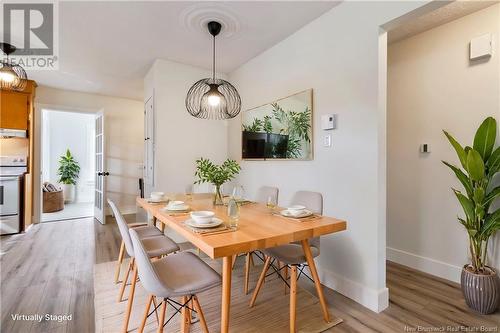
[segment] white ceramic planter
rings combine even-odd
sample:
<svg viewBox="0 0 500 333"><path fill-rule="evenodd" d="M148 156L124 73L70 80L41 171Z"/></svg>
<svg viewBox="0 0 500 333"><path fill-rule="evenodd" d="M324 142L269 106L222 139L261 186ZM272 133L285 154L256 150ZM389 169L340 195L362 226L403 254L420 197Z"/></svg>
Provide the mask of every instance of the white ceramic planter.
<svg viewBox="0 0 500 333"><path fill-rule="evenodd" d="M75 199L75 194L76 190L75 189L75 185L69 184L64 184L62 185L64 196L64 202L66 203L70 203L74 201Z"/></svg>

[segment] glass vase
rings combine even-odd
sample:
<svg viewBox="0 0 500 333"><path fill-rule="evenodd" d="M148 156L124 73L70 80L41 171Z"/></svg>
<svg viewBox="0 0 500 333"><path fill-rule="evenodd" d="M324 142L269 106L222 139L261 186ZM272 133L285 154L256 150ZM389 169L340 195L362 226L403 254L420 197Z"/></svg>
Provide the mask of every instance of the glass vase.
<svg viewBox="0 0 500 333"><path fill-rule="evenodd" d="M222 193L221 185L213 185L215 186L214 188L213 205L224 205Z"/></svg>

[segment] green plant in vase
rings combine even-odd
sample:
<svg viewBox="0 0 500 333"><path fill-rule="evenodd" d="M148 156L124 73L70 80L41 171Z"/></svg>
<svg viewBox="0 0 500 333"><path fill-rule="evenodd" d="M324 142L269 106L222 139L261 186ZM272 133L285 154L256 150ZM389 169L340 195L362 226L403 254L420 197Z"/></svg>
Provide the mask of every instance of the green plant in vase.
<svg viewBox="0 0 500 333"><path fill-rule="evenodd" d="M221 190L221 186L225 183L233 179L240 172L241 168L239 164L234 160L228 159L221 165L217 165L208 159L204 158L196 159L196 168L195 175L197 179L194 184L199 184L208 182L215 186L215 192L213 201L214 205L223 205L223 200Z"/></svg>
<svg viewBox="0 0 500 333"><path fill-rule="evenodd" d="M74 158L69 149L67 149L66 154L62 155L59 160L58 177L59 175L59 183L63 184L63 192L66 202L70 202L74 201L75 193L75 187L77 183L77 179L79 178L80 167L78 162Z"/></svg>
<svg viewBox="0 0 500 333"><path fill-rule="evenodd" d="M500 196L500 186L495 185L494 178L500 169L500 147L495 147L496 133L496 120L489 116L480 126L475 135L472 147L468 146L462 147L449 132L443 131L447 138L457 153L461 168L444 161L442 162L452 170L464 188L464 192L452 189L464 211L464 217L458 217L458 221L463 225L468 234L471 263L464 266L461 279L462 290L467 304L476 311L485 314L490 313L496 309L500 300L500 290L497 273L493 268L487 265L487 255L489 239L500 229L500 209L493 206L494 201Z"/></svg>

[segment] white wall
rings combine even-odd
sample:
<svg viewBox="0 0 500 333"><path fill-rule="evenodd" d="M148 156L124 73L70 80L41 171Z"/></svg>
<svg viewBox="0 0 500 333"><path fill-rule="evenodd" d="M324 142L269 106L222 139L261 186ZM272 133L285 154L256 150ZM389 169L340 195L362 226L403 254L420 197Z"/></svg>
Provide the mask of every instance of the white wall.
<svg viewBox="0 0 500 333"><path fill-rule="evenodd" d="M275 46L250 61L229 75L230 80L240 92L245 110L309 88L314 89L314 160L303 162L242 161L242 172L239 180L251 195L262 185L271 185L280 187L280 204L288 203L293 193L302 189L322 192L324 196L325 214L348 220L348 231L322 238L321 255L318 260L320 275L322 282L375 311L380 311L388 306L388 296L385 279L385 157L384 108L379 113L379 103L383 106L384 86L380 86L381 96L379 99L379 79L382 84L385 78L384 55L379 59L379 40L380 26L422 5L422 2L344 2ZM332 132L333 148L322 148L322 139L324 132L320 130L320 115L331 113L338 114L338 128ZM229 156L240 160L241 150L240 118L229 121ZM379 65L383 69L379 78Z"/></svg>
<svg viewBox="0 0 500 333"><path fill-rule="evenodd" d="M210 71L191 66L165 60L156 60L145 79L145 101L154 93L155 115L155 183L154 190L166 192L184 192L187 185L192 184L194 180L195 160L201 157L209 158L219 164L227 158L227 125L225 121L195 119L187 111L185 105L186 94L190 87L198 80L212 76Z"/></svg>
<svg viewBox="0 0 500 333"><path fill-rule="evenodd" d="M68 148L80 166L80 171L76 189L76 202L93 202L94 198L95 166L95 116L91 114L71 112L64 112L49 110L44 110L42 117L43 135L43 151L42 180L54 183L57 183L59 179L58 174L59 162L60 156L65 155Z"/></svg>
<svg viewBox="0 0 500 333"><path fill-rule="evenodd" d="M441 159L459 165L454 151L442 133L442 129L449 130L462 145L472 145L475 131L484 118L491 115L500 121L500 59L498 52L500 29L500 6L498 4L391 45L388 50L388 200L387 251L389 259L459 282L461 266L468 262L468 242L465 230L457 221L456 216L463 213L450 187L461 188L453 173L442 164ZM468 61L468 48L470 39L485 33L493 33L495 37L494 56L490 59L473 62ZM491 264L500 268L500 242L490 244ZM423 143L429 143L430 154L419 154L419 145Z"/></svg>
<svg viewBox="0 0 500 333"><path fill-rule="evenodd" d="M143 102L121 98L56 89L43 86L38 86L36 93L36 123L39 127L41 122L40 111L42 107L53 107L63 110L76 110L84 112L94 112L102 110L105 116L106 163L110 176L106 178L107 184L107 196L115 201L120 209L126 213L131 213L136 211L135 199L138 193L138 180L142 175L143 145ZM37 145L36 152L40 152L40 127L34 129ZM41 161L35 160L35 174L39 173ZM39 210L40 203L35 199L35 210ZM39 184L34 183L35 188L39 188Z"/></svg>

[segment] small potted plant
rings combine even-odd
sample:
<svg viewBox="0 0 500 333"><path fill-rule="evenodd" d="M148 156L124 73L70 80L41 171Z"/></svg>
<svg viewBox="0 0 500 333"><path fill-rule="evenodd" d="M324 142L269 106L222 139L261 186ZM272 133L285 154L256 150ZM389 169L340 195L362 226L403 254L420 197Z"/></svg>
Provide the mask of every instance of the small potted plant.
<svg viewBox="0 0 500 333"><path fill-rule="evenodd" d="M61 183L63 188L64 200L66 202L74 202L76 189L75 191L76 182L79 176L80 167L78 162L74 158L69 149L67 149L66 154L61 156L59 160L59 167L58 171L59 179L59 183Z"/></svg>
<svg viewBox="0 0 500 333"><path fill-rule="evenodd" d="M215 189L213 201L214 205L223 205L223 200L221 190L221 186L225 183L233 179L239 172L242 169L236 161L228 159L221 165L217 165L208 159L202 158L196 160L196 170L195 175L198 179L194 183L199 184L207 182L214 185Z"/></svg>
<svg viewBox="0 0 500 333"><path fill-rule="evenodd" d="M467 305L474 310L482 314L489 314L496 310L500 301L500 285L498 274L493 267L487 265L488 240L500 229L500 208L494 209L493 203L500 195L500 186L495 186L493 179L500 169L500 147L495 147L496 133L496 120L489 116L480 126L475 135L472 147L462 147L446 130L444 133L457 153L461 167L458 167L443 161L454 173L464 188L464 192L452 189L464 211L464 217L457 220L465 227L469 237L469 247L471 262L465 265L462 270L461 281L461 286Z"/></svg>

